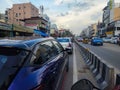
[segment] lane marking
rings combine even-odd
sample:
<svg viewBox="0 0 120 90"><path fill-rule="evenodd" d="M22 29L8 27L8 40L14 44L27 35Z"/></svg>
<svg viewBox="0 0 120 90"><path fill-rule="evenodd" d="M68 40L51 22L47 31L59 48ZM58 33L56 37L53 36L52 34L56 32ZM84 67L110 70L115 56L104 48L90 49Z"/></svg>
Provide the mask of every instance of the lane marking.
<svg viewBox="0 0 120 90"><path fill-rule="evenodd" d="M77 66L76 61L75 46L73 43L73 51L74 49L73 54L73 84L77 81L78 81Z"/></svg>

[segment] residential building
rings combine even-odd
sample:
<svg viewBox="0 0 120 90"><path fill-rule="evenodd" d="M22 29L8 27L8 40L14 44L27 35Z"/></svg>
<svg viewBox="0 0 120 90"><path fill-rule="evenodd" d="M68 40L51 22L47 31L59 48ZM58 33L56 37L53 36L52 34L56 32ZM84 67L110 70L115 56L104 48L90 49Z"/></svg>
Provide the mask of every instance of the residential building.
<svg viewBox="0 0 120 90"><path fill-rule="evenodd" d="M97 32L98 32L97 28L97 24L95 23L96 24L92 24L88 27L89 33L89 38L94 37L92 36L97 36Z"/></svg>
<svg viewBox="0 0 120 90"><path fill-rule="evenodd" d="M105 28L104 29L106 32L107 37L109 37L116 36L120 34L120 3L115 3L115 1L113 0L109 0L109 3L108 1L107 5L103 10L103 23L105 24Z"/></svg>
<svg viewBox="0 0 120 90"><path fill-rule="evenodd" d="M105 24L101 22L98 22L97 27L97 31L98 29L97 35L100 37L106 37L106 33Z"/></svg>
<svg viewBox="0 0 120 90"><path fill-rule="evenodd" d="M20 4L13 4L12 8L11 9L7 9L7 12L6 12L8 19L8 23L13 24L24 25L24 24L21 20L28 18L39 16L39 11L33 4L29 3L24 3Z"/></svg>
<svg viewBox="0 0 120 90"><path fill-rule="evenodd" d="M33 29L39 30L40 32L47 33L48 35L49 31L50 26L49 28L48 25L49 22L43 18L38 16L39 17L35 17L27 18L21 21L24 21L25 26L30 28Z"/></svg>

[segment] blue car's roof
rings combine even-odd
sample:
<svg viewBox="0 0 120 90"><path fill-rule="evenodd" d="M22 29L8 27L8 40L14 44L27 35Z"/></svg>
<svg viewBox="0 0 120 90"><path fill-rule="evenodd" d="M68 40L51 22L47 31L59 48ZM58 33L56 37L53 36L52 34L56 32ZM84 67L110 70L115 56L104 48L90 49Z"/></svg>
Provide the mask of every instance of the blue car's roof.
<svg viewBox="0 0 120 90"><path fill-rule="evenodd" d="M32 47L33 46L38 43L49 39L54 39L52 38L37 38L39 39L25 40L16 40L4 39L0 40L0 47L13 47L25 49L31 49Z"/></svg>
<svg viewBox="0 0 120 90"><path fill-rule="evenodd" d="M9 53L13 53L14 51L13 47L14 48L19 48L17 49L21 48L20 49L32 50L32 48L34 45L43 41L50 40L54 38L37 38L39 39L27 40L12 40L8 39L0 40L0 53L3 53L1 54L0 54L1 58L0 56L0 74L1 72L0 77L0 90L15 90L12 88L16 88L18 87L13 85L18 85L19 83L25 87L23 88L27 88L25 90L29 90L27 89L28 87L23 85L23 84L27 83L27 85L31 85L29 86L34 87L37 83L36 84L37 80L37 79L33 82L29 82L29 79L27 82L27 78L28 80L30 76L31 79L31 77L35 78L35 76L39 74L35 73L33 73L29 75L28 76L28 78L27 76L25 81L25 77L24 79L22 75L24 73L19 73L18 76L19 78L17 79L21 78L23 78L19 80L12 78L11 79L11 75L12 77L16 77L17 73L21 67L24 61L25 59L26 61L25 57L28 55L26 53L23 58L23 53L21 53L22 57L19 55L17 55L14 53L16 55L11 55L7 53ZM27 68L27 66L23 68L21 72L24 72L26 69L27 71L31 70L31 68ZM15 84L14 81L12 85L9 89L3 89L1 88L5 88L9 87L7 85L12 83L13 80L15 80ZM5 86L7 87L4 87L4 83L6 83L6 80L7 82L10 77L9 83ZM12 48L12 49L11 52L8 50L10 49L4 49L7 48ZM23 90L22 87L18 90ZM26 82L22 83L22 81L23 80ZM14 89L17 90L19 89ZM1 51L2 50L4 51Z"/></svg>

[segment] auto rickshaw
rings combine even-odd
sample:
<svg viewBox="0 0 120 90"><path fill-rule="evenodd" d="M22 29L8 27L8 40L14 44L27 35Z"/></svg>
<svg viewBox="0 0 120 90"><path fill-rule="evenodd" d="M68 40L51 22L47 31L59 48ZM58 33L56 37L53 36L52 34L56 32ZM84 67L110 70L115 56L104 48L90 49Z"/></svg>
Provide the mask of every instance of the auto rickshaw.
<svg viewBox="0 0 120 90"><path fill-rule="evenodd" d="M83 38L83 43L88 44L89 40L88 38Z"/></svg>

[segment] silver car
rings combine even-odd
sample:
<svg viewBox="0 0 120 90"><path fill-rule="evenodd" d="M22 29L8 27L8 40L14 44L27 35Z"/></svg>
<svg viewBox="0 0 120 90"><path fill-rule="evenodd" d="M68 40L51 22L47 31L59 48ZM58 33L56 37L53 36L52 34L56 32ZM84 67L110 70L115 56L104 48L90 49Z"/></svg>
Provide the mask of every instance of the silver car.
<svg viewBox="0 0 120 90"><path fill-rule="evenodd" d="M59 37L61 38L57 38L57 41L62 45L65 50L67 50L68 53L72 54L73 52L73 44L70 37Z"/></svg>

